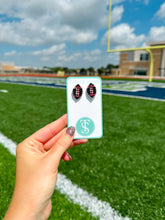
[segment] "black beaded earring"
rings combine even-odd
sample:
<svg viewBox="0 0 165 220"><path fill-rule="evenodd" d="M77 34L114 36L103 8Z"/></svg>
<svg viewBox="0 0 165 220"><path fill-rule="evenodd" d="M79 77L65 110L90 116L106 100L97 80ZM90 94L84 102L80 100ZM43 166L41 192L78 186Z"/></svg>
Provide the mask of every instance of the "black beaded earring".
<svg viewBox="0 0 165 220"><path fill-rule="evenodd" d="M90 83L87 88L87 94L90 99L93 100L96 94L96 88L94 84Z"/></svg>
<svg viewBox="0 0 165 220"><path fill-rule="evenodd" d="M73 89L73 97L78 101L81 97L83 92L82 88L78 83Z"/></svg>

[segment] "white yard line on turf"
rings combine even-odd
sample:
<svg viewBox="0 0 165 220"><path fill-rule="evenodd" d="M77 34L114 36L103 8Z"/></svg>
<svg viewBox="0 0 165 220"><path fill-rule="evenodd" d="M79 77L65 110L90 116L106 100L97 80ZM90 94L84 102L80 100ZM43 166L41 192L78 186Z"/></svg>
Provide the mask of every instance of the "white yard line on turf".
<svg viewBox="0 0 165 220"><path fill-rule="evenodd" d="M147 100L160 101L165 102L165 99L153 98L142 96L127 95L123 94L117 94L109 92L103 92L105 91L101 92L105 95L117 96L122 97L134 98L139 99ZM52 88L63 89L67 89L63 87L50 86L46 86L41 84L35 85L37 84L26 84L22 82L23 83L18 82L20 83L14 82L7 82L3 81L3 83L12 84L18 84L28 86L32 86L43 87Z"/></svg>
<svg viewBox="0 0 165 220"><path fill-rule="evenodd" d="M116 212L115 210L110 207L109 203L99 200L91 194L77 186L78 185L74 184L68 179L63 175L59 173L58 175L58 179L56 187L58 191L62 194L64 194L76 204L80 205L83 209L83 207L88 209L86 210L91 213L94 217L99 217L100 220L129 220L129 218L127 217L123 217ZM16 148L17 144L10 139L9 139L1 133L0 134L0 143L6 148L7 148L12 155L16 155Z"/></svg>
<svg viewBox="0 0 165 220"><path fill-rule="evenodd" d="M0 92L4 93L8 93L8 90L5 90L1 89Z"/></svg>
<svg viewBox="0 0 165 220"><path fill-rule="evenodd" d="M165 99L152 98L143 96L136 96L132 95L118 94L106 92L103 92L103 94L108 95L114 96L125 97L139 99L147 100L160 101L165 102Z"/></svg>

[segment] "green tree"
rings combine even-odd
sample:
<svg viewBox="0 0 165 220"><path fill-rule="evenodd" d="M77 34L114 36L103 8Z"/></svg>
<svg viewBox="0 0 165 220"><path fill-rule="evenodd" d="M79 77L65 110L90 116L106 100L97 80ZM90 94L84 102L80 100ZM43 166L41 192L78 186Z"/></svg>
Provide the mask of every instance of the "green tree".
<svg viewBox="0 0 165 220"><path fill-rule="evenodd" d="M69 68L67 67L63 67L63 71L66 73L70 72L69 71Z"/></svg>
<svg viewBox="0 0 165 220"><path fill-rule="evenodd" d="M112 73L112 69L118 68L118 65L108 64L106 68L106 75L111 74Z"/></svg>
<svg viewBox="0 0 165 220"><path fill-rule="evenodd" d="M90 67L86 70L88 70L90 75L94 75L95 69L92 67Z"/></svg>
<svg viewBox="0 0 165 220"><path fill-rule="evenodd" d="M85 68L81 68L80 71L81 76L82 75L86 75L86 69Z"/></svg>
<svg viewBox="0 0 165 220"><path fill-rule="evenodd" d="M98 69L98 74L101 75L105 75L106 70L105 69L103 66L102 67Z"/></svg>

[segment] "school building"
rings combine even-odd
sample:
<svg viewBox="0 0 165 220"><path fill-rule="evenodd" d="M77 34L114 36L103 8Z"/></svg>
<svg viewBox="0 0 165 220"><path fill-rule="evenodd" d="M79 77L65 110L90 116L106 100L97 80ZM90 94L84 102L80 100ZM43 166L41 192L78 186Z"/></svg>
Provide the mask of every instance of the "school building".
<svg viewBox="0 0 165 220"><path fill-rule="evenodd" d="M20 73L21 69L20 67L16 67L13 62L6 62L0 61L0 73Z"/></svg>
<svg viewBox="0 0 165 220"><path fill-rule="evenodd" d="M150 65L150 58L148 52L143 50L139 50L135 51L129 51L121 52L120 55L120 60L119 69L114 70L113 69L112 74L116 75L125 76L135 76L139 75L143 76L147 76L149 75ZM154 63L154 67L153 76L158 77L164 77L165 75L165 49L153 49L152 52ZM165 45L165 41L160 41L162 42L153 42L147 43L148 46L152 46Z"/></svg>

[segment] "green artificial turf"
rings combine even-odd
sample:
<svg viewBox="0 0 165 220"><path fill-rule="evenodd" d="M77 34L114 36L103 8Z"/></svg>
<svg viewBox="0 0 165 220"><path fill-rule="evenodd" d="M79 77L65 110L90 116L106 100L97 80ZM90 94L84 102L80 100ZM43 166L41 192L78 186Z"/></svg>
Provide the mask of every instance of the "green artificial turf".
<svg viewBox="0 0 165 220"><path fill-rule="evenodd" d="M7 210L10 203L11 198L13 193L14 188L15 174L15 157L11 155L10 154L0 143L0 219L4 219L3 218Z"/></svg>
<svg viewBox="0 0 165 220"><path fill-rule="evenodd" d="M0 179L0 219L2 220L9 206L13 192L14 188L15 180L15 156L11 155L8 151L9 150L5 149L0 143L0 153L1 151L0 158L0 174L1 172ZM80 208L79 205L76 205L66 199L64 195L62 195L57 191L55 191L52 197L52 210L51 215L49 219L52 220L56 219L61 220L65 220L74 219L72 220L83 219L81 220L87 219L92 220L97 219L93 217L88 213Z"/></svg>
<svg viewBox="0 0 165 220"><path fill-rule="evenodd" d="M69 151L73 159L68 163L61 161L59 171L67 176L74 183L78 184L79 186L100 199L107 202L116 210L124 216L139 220L148 219L158 220L165 219L165 199L164 195L165 187L165 162L164 158L165 150L165 116L164 112L165 106L165 102L111 96L103 95L104 136L100 139L90 140L87 144L70 149ZM0 89L7 89L9 93L0 93L0 131L10 138L18 143L38 129L48 123L56 119L66 112L66 91L61 89L57 89L7 84L0 84Z"/></svg>

